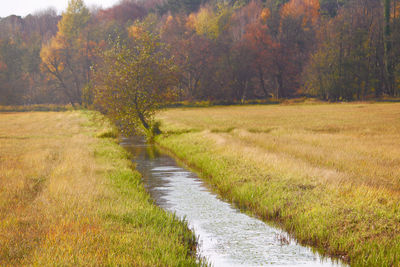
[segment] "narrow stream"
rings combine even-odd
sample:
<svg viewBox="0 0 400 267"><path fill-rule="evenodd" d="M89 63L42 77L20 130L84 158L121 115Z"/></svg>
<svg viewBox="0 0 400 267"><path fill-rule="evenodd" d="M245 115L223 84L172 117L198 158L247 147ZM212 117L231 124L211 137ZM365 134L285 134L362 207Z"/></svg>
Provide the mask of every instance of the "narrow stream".
<svg viewBox="0 0 400 267"><path fill-rule="evenodd" d="M160 152L154 147L146 144L142 141L124 139L121 145L131 152L137 168L142 174L145 186L157 205L170 212L175 213L179 218L184 218L188 221L189 227L193 229L199 241L198 252L200 256L206 258L214 267L227 266L263 266L267 265L284 266L341 266L328 259L324 259L312 252L310 248L299 245L288 237L286 233L278 229L274 228L259 220L242 213L230 204L223 201L215 194L209 190L196 174L178 165L173 158Z"/></svg>

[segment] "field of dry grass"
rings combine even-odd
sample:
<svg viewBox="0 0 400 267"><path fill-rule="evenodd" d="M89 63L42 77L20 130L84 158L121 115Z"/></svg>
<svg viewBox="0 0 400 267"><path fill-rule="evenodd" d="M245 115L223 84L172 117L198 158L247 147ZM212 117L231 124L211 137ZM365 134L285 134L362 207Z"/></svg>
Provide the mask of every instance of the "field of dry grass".
<svg viewBox="0 0 400 267"><path fill-rule="evenodd" d="M323 253L341 258L353 265L376 266L400 266L400 103L376 104L356 103L350 104L285 105L169 109L158 116L163 124L164 135L158 138L157 142L198 170L219 193L239 206L263 218L277 223L294 235L302 243L310 244Z"/></svg>
<svg viewBox="0 0 400 267"><path fill-rule="evenodd" d="M0 113L0 266L28 265L39 266L118 266L122 265L147 266L161 266L178 264L187 265L196 265L196 258L191 254L195 243L193 235L182 222L153 205L140 180L140 175L132 169L128 154L110 138L98 138L110 136L110 128L99 117L87 112L30 112L26 113Z"/></svg>

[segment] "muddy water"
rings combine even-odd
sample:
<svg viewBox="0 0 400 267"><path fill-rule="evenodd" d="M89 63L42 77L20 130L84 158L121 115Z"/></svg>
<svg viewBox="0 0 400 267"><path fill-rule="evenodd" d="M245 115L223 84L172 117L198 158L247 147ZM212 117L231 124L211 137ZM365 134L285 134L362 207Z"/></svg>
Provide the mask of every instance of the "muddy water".
<svg viewBox="0 0 400 267"><path fill-rule="evenodd" d="M199 243L198 252L201 257L205 257L214 266L263 266L267 265L286 266L340 266L329 259L322 259L319 255L312 252L309 248L298 245L295 241L291 240L286 233L270 226L259 220L242 213L231 205L221 200L216 194L212 193L194 173L177 164L174 159L167 155L161 153L155 148L137 140L126 139L120 144L131 152L138 169L142 174L145 186L157 205L170 212L175 213L178 217L185 218L198 237Z"/></svg>

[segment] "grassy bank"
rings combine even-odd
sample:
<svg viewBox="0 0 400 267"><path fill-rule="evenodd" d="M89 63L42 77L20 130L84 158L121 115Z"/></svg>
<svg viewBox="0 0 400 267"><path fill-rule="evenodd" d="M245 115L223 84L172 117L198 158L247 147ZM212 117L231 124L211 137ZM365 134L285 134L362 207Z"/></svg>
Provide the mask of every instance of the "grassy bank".
<svg viewBox="0 0 400 267"><path fill-rule="evenodd" d="M110 130L103 122L92 113L76 112L29 112L25 113L0 113L0 266L26 265L43 266L189 266L196 265L196 258L192 255L195 244L194 237L185 224L152 204L140 181L140 174L132 169L127 153L110 138L106 138Z"/></svg>
<svg viewBox="0 0 400 267"><path fill-rule="evenodd" d="M226 198L256 215L279 224L303 243L312 245L325 254L336 256L355 266L400 266L400 104L358 104L293 105L227 107L172 109L163 112L159 117L162 121L164 134L157 139L158 143L198 170L214 189Z"/></svg>
<svg viewBox="0 0 400 267"><path fill-rule="evenodd" d="M0 113L3 112L30 112L37 111L41 112L50 111L56 112L65 111L71 111L75 109L70 105L65 105L45 104L38 104L36 105L27 105L9 106L11 105L5 106L1 106L0 104Z"/></svg>

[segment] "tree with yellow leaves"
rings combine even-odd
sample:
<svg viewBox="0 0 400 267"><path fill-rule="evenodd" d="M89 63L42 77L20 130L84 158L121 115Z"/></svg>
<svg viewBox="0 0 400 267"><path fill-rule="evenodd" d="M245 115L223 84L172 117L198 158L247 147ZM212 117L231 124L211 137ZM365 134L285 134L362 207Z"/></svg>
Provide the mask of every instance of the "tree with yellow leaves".
<svg viewBox="0 0 400 267"><path fill-rule="evenodd" d="M58 25L58 33L52 38L48 44L43 46L41 51L42 65L43 70L49 74L49 78L55 81L58 86L62 91L72 105L78 104L82 104L82 89L89 84L90 80L89 36L86 27L88 24L90 17L89 11L82 0L70 0L68 7Z"/></svg>
<svg viewBox="0 0 400 267"><path fill-rule="evenodd" d="M132 40L124 44L119 41L112 43L110 49L102 53L102 57L95 69L95 105L112 120L115 124L119 126L123 133L128 136L132 134L143 134L151 139L158 130L157 125L154 121L154 115L159 109L173 94L173 88L177 83L177 68L172 59L168 55L166 48L159 40L158 36L149 32L141 25L134 25L129 30Z"/></svg>

